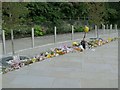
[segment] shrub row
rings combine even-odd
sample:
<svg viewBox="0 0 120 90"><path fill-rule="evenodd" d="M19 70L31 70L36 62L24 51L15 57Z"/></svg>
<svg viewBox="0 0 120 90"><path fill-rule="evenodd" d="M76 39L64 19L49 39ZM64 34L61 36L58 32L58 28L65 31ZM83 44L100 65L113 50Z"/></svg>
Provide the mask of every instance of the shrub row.
<svg viewBox="0 0 120 90"><path fill-rule="evenodd" d="M54 32L54 27L46 27L38 25L35 25L34 28L35 32L34 30L34 33L36 37L39 36L47 35L52 34L53 36ZM27 27L28 28L22 28L18 30L14 30L14 37L15 39L19 38L30 37L31 35L31 28ZM71 25L69 24L64 24L66 25L58 26L57 27L57 34L71 33ZM83 32L84 30L84 26L74 26L74 32ZM10 30L6 29L5 30L6 39L10 39L11 38L11 34Z"/></svg>

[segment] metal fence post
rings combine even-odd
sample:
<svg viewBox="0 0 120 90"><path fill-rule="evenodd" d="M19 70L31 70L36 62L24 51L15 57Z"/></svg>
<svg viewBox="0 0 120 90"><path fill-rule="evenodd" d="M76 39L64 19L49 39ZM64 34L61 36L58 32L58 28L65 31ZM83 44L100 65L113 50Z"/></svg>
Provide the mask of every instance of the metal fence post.
<svg viewBox="0 0 120 90"><path fill-rule="evenodd" d="M97 25L97 38L99 38L99 30Z"/></svg>
<svg viewBox="0 0 120 90"><path fill-rule="evenodd" d="M115 29L117 32L117 24L115 24Z"/></svg>
<svg viewBox="0 0 120 90"><path fill-rule="evenodd" d="M6 31L2 30L2 35L3 47L3 52L4 56L6 54L6 50L5 37L5 32Z"/></svg>
<svg viewBox="0 0 120 90"><path fill-rule="evenodd" d="M105 35L105 25L103 25L103 33L101 34Z"/></svg>
<svg viewBox="0 0 120 90"><path fill-rule="evenodd" d="M111 33L113 29L112 27L113 27L111 23L109 33L109 37L111 37Z"/></svg>
<svg viewBox="0 0 120 90"><path fill-rule="evenodd" d="M14 44L14 39L13 30L11 30L11 37L12 49L12 54L15 55Z"/></svg>
<svg viewBox="0 0 120 90"><path fill-rule="evenodd" d="M103 29L105 32L105 25L103 25Z"/></svg>
<svg viewBox="0 0 120 90"><path fill-rule="evenodd" d="M54 43L56 43L56 25L54 28Z"/></svg>
<svg viewBox="0 0 120 90"><path fill-rule="evenodd" d="M95 34L98 39L98 28L96 24L95 26Z"/></svg>
<svg viewBox="0 0 120 90"><path fill-rule="evenodd" d="M110 26L110 30L112 30L112 23Z"/></svg>
<svg viewBox="0 0 120 90"><path fill-rule="evenodd" d="M74 38L74 26L72 24L72 29L71 40L75 39Z"/></svg>
<svg viewBox="0 0 120 90"><path fill-rule="evenodd" d="M34 28L32 28L32 48L34 48Z"/></svg>
<svg viewBox="0 0 120 90"><path fill-rule="evenodd" d="M107 23L106 28L108 31L108 25Z"/></svg>

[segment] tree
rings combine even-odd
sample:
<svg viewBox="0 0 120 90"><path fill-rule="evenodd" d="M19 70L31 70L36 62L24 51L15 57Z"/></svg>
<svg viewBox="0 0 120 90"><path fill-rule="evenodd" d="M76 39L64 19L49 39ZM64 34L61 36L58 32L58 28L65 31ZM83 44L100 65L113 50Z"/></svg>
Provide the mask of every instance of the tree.
<svg viewBox="0 0 120 90"><path fill-rule="evenodd" d="M28 12L28 8L27 10L26 5L27 3L13 2L3 2L2 5L3 14L2 17L3 25L3 29L7 28L8 29L14 29L19 26L23 24L24 21L25 23L25 20L24 20Z"/></svg>
<svg viewBox="0 0 120 90"><path fill-rule="evenodd" d="M120 2L112 2L113 3L111 3L111 2L107 3L106 7L107 5L106 9L107 7L107 13L108 17L107 20L108 20L111 25L111 23L118 24L119 26L120 20Z"/></svg>
<svg viewBox="0 0 120 90"><path fill-rule="evenodd" d="M103 18L105 15L105 11L106 9L104 3L96 2L98 3L94 3L90 2L92 3L86 3L88 6L89 7L88 10L89 11L88 14L93 23L97 24L98 25L99 25L105 22Z"/></svg>

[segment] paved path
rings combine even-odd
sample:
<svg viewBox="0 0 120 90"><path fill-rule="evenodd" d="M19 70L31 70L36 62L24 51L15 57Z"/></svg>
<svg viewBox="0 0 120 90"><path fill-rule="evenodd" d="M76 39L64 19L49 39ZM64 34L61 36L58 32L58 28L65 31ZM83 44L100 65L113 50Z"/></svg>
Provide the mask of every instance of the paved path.
<svg viewBox="0 0 120 90"><path fill-rule="evenodd" d="M95 48L95 51L89 50L85 50L87 51L80 53L82 52L71 53L61 56L56 57L51 59L43 60L45 61L35 63L31 65L27 66L15 71L7 73L2 76L3 80L3 88L117 88L118 86L118 43L119 42L116 41L112 42L103 46Z"/></svg>

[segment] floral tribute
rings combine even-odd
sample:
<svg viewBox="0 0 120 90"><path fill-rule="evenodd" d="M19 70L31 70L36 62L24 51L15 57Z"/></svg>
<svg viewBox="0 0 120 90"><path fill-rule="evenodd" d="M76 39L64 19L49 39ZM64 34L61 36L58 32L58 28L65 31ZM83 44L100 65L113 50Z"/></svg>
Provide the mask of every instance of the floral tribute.
<svg viewBox="0 0 120 90"><path fill-rule="evenodd" d="M19 69L24 66L29 65L33 63L38 62L51 58L63 55L69 53L79 52L83 52L86 48L84 48L82 44L78 42L72 42L72 45L71 46L65 45L58 47L56 47L50 50L39 54L34 56L35 57L33 57L29 59L21 60L20 61L19 56L14 56L13 60L11 60L7 62L9 66L10 67L2 67L1 73L5 74L6 73L10 71L12 71L18 69ZM110 42L117 40L119 38L109 38L106 40L101 39L103 38L95 38L85 43L88 49L91 49L96 47L101 46Z"/></svg>

